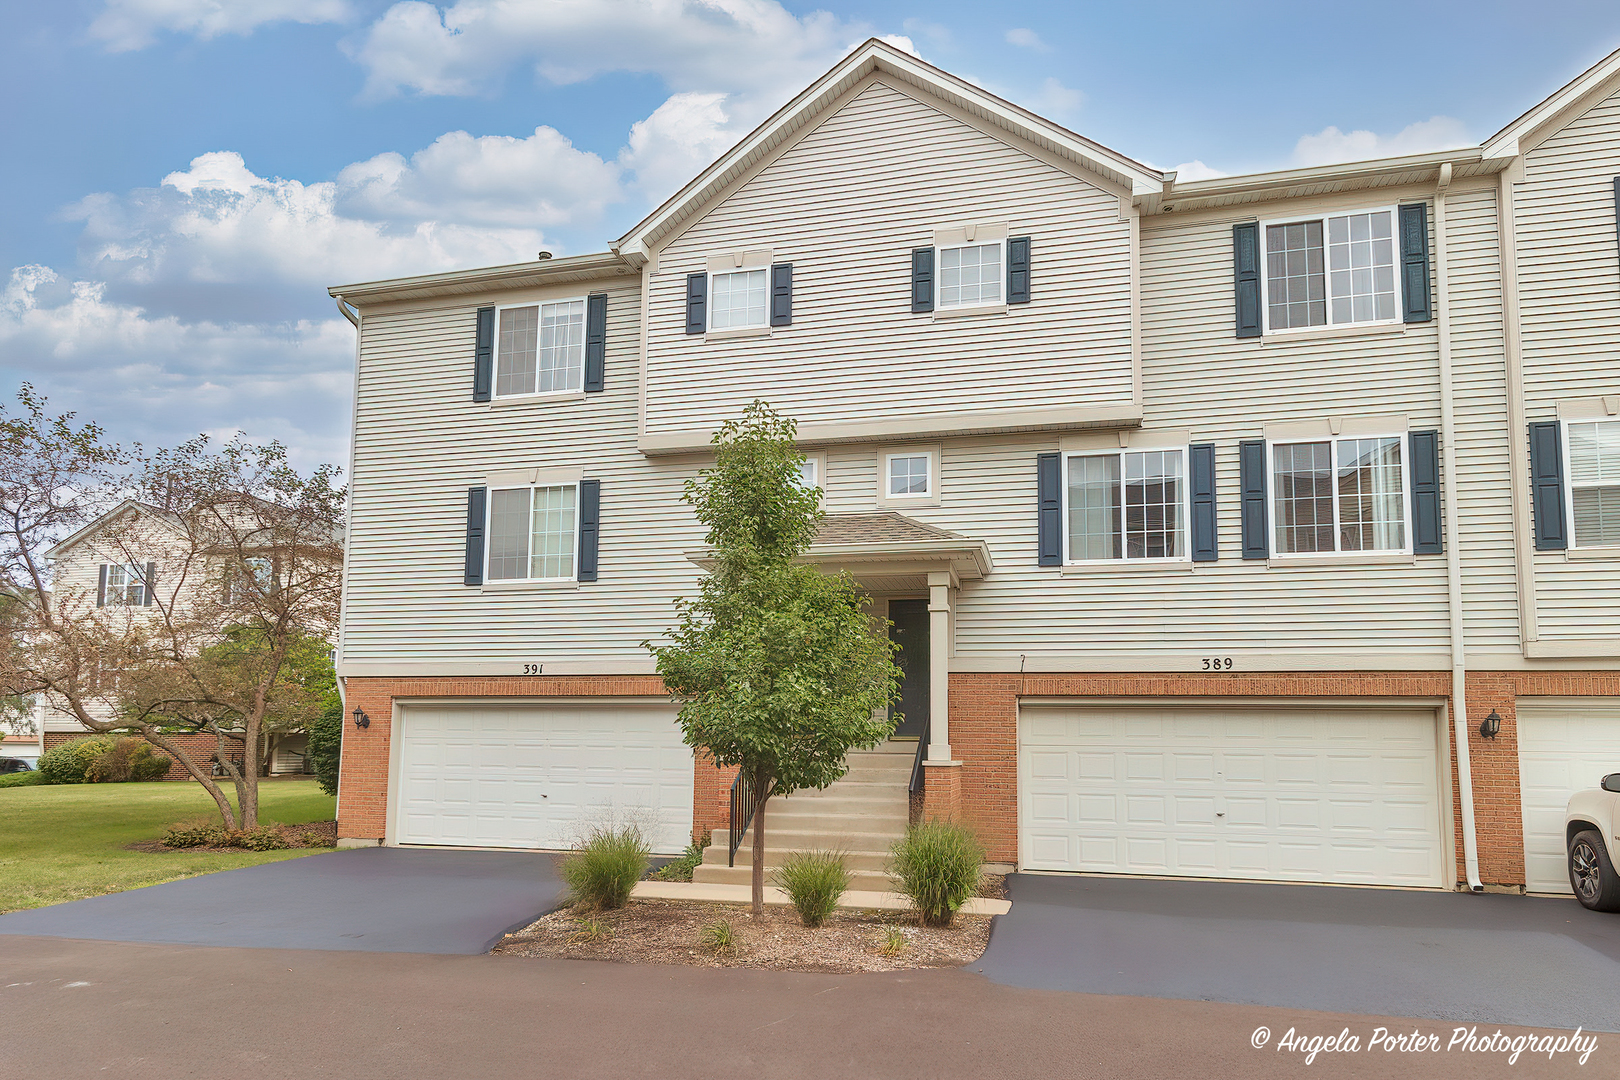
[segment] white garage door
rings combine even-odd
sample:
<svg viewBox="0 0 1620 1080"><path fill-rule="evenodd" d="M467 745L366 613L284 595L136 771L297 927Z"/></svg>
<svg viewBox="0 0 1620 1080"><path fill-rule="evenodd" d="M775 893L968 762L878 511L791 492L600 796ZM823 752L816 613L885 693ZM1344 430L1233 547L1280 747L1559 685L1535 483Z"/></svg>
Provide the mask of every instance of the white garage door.
<svg viewBox="0 0 1620 1080"><path fill-rule="evenodd" d="M1439 887L1447 877L1438 791L1437 723L1433 710L1029 706L1021 710L1019 726L1020 859L1026 868L1114 873Z"/></svg>
<svg viewBox="0 0 1620 1080"><path fill-rule="evenodd" d="M1565 860L1564 819L1568 798L1577 790L1597 787L1603 775L1620 771L1620 701L1539 701L1521 698L1516 707L1527 888L1539 892L1570 893Z"/></svg>
<svg viewBox="0 0 1620 1080"><path fill-rule="evenodd" d="M558 849L570 846L583 823L602 820L609 814L640 821L650 830L656 853L679 853L690 841L693 800L693 756L682 742L671 706L571 705L410 706L403 711L396 817L396 843Z"/></svg>

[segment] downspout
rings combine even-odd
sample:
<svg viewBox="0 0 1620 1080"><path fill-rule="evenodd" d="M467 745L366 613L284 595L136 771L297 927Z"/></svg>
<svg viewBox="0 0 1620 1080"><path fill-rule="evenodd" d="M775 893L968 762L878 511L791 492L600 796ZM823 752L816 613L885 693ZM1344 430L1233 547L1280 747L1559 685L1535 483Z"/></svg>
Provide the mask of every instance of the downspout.
<svg viewBox="0 0 1620 1080"><path fill-rule="evenodd" d="M340 294L335 299L339 310L356 329L354 388L351 397L351 432L348 468L348 497L346 501L344 523L344 550L339 615L338 638L334 659L336 682L343 710L340 720L340 731L346 734L348 714L346 688L346 680L342 673L346 627L346 606L349 577L349 546L352 533L352 508L354 493L353 485L361 351L361 316L357 308L352 311ZM340 761L335 806L341 807L342 785L342 741L340 737Z"/></svg>
<svg viewBox="0 0 1620 1080"><path fill-rule="evenodd" d="M1448 504L1445 516L1445 537L1451 665L1451 711L1453 742L1456 749L1465 873L1471 892L1483 892L1479 872L1469 738L1470 730L1466 700L1466 650L1460 528L1460 490L1457 483L1455 417L1449 313L1446 195L1453 175L1450 162L1440 165L1435 201L1436 279L1436 305L1438 321L1438 356L1442 425L1442 476Z"/></svg>

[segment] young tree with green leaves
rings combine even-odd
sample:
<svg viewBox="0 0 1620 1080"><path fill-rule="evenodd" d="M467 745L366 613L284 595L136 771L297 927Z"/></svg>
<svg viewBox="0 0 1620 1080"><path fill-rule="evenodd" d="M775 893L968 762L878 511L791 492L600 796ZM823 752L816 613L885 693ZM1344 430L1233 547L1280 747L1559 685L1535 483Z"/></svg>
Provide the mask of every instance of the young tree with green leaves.
<svg viewBox="0 0 1620 1080"><path fill-rule="evenodd" d="M719 767L736 767L749 779L758 800L753 819L752 903L755 916L763 912L766 804L771 797L805 789L823 789L844 775L848 751L875 747L894 730L886 708L897 698L900 674L892 659L894 648L864 609L865 596L848 573L825 574L799 559L813 541L823 514L818 490L801 485L802 456L795 447L795 424L758 400L715 435L715 465L686 483L684 498L707 528L713 563L696 597L677 600L679 622L666 646L646 643L668 688L681 704L679 719L685 743L708 754Z"/></svg>

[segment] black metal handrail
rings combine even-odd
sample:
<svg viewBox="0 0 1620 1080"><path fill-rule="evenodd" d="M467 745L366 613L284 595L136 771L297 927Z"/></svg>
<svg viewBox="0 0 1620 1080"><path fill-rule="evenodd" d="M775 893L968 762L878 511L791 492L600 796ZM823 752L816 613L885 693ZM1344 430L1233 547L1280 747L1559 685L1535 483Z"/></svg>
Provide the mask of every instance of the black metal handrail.
<svg viewBox="0 0 1620 1080"><path fill-rule="evenodd" d="M924 763L930 738L930 720L925 718L914 759L909 788L909 792L914 795L923 788L924 777Z"/></svg>
<svg viewBox="0 0 1620 1080"><path fill-rule="evenodd" d="M728 866L735 866L735 856L758 808L760 801L751 778L744 769L739 773L730 790L729 847Z"/></svg>

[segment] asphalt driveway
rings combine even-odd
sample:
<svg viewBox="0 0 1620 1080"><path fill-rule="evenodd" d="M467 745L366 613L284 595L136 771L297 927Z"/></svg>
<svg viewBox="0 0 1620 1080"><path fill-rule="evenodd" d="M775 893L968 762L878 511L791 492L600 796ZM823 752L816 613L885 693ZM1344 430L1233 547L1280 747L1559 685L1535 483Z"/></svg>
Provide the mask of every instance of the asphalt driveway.
<svg viewBox="0 0 1620 1080"><path fill-rule="evenodd" d="M1053 876L1018 874L1008 878L1013 908L995 922L988 950L972 969L1006 985L1038 989L1277 1006L1314 1010L1620 1032L1614 988L1620 985L1620 915L1590 913L1571 899L1309 886Z"/></svg>
<svg viewBox="0 0 1620 1080"><path fill-rule="evenodd" d="M553 855L521 852L377 848L338 851L218 873L0 916L0 935L26 935L122 942L288 949L469 954L484 953L504 934L559 906L564 890L555 873Z"/></svg>

